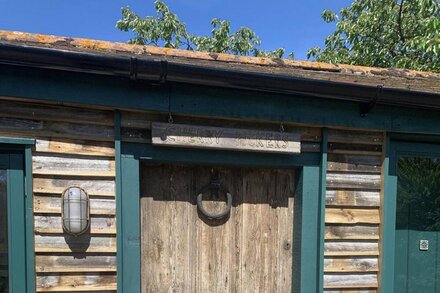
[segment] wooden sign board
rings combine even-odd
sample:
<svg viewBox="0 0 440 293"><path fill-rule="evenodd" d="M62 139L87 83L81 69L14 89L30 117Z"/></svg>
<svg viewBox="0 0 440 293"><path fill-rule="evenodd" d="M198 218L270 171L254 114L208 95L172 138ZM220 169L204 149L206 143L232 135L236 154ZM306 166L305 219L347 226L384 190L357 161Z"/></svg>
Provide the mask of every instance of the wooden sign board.
<svg viewBox="0 0 440 293"><path fill-rule="evenodd" d="M264 152L273 153L296 154L300 153L301 146L300 143L300 135L296 133L279 132L271 131L242 129L199 126L152 122L152 141L153 145L190 148L209 148L238 151Z"/></svg>

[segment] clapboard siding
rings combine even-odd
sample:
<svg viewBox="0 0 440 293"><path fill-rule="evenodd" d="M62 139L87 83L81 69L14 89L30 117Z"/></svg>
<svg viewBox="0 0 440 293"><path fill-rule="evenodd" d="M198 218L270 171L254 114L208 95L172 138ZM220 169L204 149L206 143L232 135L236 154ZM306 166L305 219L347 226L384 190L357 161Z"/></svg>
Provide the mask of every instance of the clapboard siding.
<svg viewBox="0 0 440 293"><path fill-rule="evenodd" d="M54 138L78 138L86 140L110 141L114 141L114 128L108 126L84 124L76 124L64 122L34 120L9 118L0 118L0 135L9 134L13 133L28 137L43 136Z"/></svg>
<svg viewBox="0 0 440 293"><path fill-rule="evenodd" d="M56 214L61 214L61 194L51 195L53 194L45 195L41 195L34 192L34 212L39 214L43 213ZM115 199L111 197L102 197L90 196L90 215L115 215L116 212L115 207Z"/></svg>
<svg viewBox="0 0 440 293"><path fill-rule="evenodd" d="M116 274L92 273L87 274L67 273L61 274L37 274L37 292L68 292L99 291L116 290L117 286L116 278Z"/></svg>
<svg viewBox="0 0 440 293"><path fill-rule="evenodd" d="M382 154L384 139L384 133L360 131L338 130L329 130L329 151L327 169L326 209L325 222L324 265L324 292L376 292L378 288L378 275L380 271L379 261L380 255L380 228L381 220L380 213L381 209L382 167Z"/></svg>
<svg viewBox="0 0 440 293"><path fill-rule="evenodd" d="M37 213L34 217L34 227L35 233L42 234L59 234L63 233L61 215L38 215ZM116 234L116 221L114 216L107 216L109 215L101 216L96 216L92 214L91 217L90 234Z"/></svg>
<svg viewBox="0 0 440 293"><path fill-rule="evenodd" d="M46 175L75 176L100 177L114 177L115 171L115 161L104 158L87 158L69 157L68 159L62 155L46 155L34 154L33 159L33 174Z"/></svg>
<svg viewBox="0 0 440 293"><path fill-rule="evenodd" d="M357 224L353 225L349 224L342 224L338 223L333 225L327 223L325 229L325 238L330 240L334 239L359 240L375 240L379 239L379 229L378 225L372 224L373 225L365 224Z"/></svg>
<svg viewBox="0 0 440 293"><path fill-rule="evenodd" d="M103 142L79 140L75 140L43 138L40 138L36 140L35 150L40 153L77 155L90 156L101 156L113 158L115 157L114 142Z"/></svg>
<svg viewBox="0 0 440 293"><path fill-rule="evenodd" d="M114 112L82 107L69 107L60 105L42 104L0 99L0 135L14 137L27 137L36 139L32 162L34 199L33 197L35 257L37 292L116 292L116 227L115 176L114 123ZM66 235L62 229L61 210L61 193L70 186L81 186L90 196L91 225L89 232L77 237Z"/></svg>
<svg viewBox="0 0 440 293"><path fill-rule="evenodd" d="M324 292L329 293L377 293L377 290L375 289L339 289L325 289Z"/></svg>
<svg viewBox="0 0 440 293"><path fill-rule="evenodd" d="M71 186L75 186L80 187L87 191L89 195L98 196L115 197L115 184L114 179L103 179L95 178L91 179L87 178L84 179L80 178L74 178L73 176L69 178L58 176L46 177L39 176L36 174L33 181L33 189L34 193L56 194L60 194L66 189Z"/></svg>
<svg viewBox="0 0 440 293"><path fill-rule="evenodd" d="M39 263L36 267L36 272L81 272L85 271L92 272L116 272L116 255L103 256L99 254L90 254L82 258L78 258L75 254L59 255L57 256L40 254L36 256L36 263Z"/></svg>

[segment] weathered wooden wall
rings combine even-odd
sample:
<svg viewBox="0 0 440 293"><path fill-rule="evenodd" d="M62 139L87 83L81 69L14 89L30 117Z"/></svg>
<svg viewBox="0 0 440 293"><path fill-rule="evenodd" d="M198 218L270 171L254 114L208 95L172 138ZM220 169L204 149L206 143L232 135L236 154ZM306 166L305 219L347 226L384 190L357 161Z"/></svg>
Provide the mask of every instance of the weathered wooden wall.
<svg viewBox="0 0 440 293"><path fill-rule="evenodd" d="M329 130L329 146L326 199L325 232L324 288L326 292L376 292L378 288L378 275L380 271L379 261L380 253L380 224L382 152L384 139L383 133L354 131Z"/></svg>
<svg viewBox="0 0 440 293"><path fill-rule="evenodd" d="M116 290L116 259L115 184L114 120L112 111L97 110L40 104L27 103L0 99L0 136L25 137L36 138L36 145L33 154L33 171L35 254L37 292L66 292L87 291L112 292ZM90 232L78 237L67 236L63 232L61 224L61 193L69 186L82 186L90 196L91 206L91 225Z"/></svg>
<svg viewBox="0 0 440 293"><path fill-rule="evenodd" d="M208 220L198 213L196 197L202 187L209 183L211 178L210 171L213 167L149 164L143 163L142 168L141 220L142 292L291 292L292 264L294 186L294 170L234 168L215 168L224 187L232 194L233 202L230 215L227 220ZM203 203L204 207L210 211L221 212L225 206L223 193L218 200L211 197L206 192Z"/></svg>
<svg viewBox="0 0 440 293"><path fill-rule="evenodd" d="M91 291L112 292L116 291L116 250L114 136L113 112L109 111L30 103L0 97L0 136L37 138L33 156L33 172L36 269L37 275L37 292L61 291ZM380 271L380 205L383 134L361 131L329 130L329 146L326 206L324 287L327 292L376 292L378 287L378 275ZM91 212L92 218L90 234L75 238L63 235L61 225L60 193L67 187L73 185L84 187L91 197ZM167 115L135 112L122 112L122 141L151 143L151 121L167 122ZM247 121L183 117L174 115L175 123L273 130L279 129L279 124ZM285 131L301 132L302 152L320 152L321 128L301 126L285 123Z"/></svg>

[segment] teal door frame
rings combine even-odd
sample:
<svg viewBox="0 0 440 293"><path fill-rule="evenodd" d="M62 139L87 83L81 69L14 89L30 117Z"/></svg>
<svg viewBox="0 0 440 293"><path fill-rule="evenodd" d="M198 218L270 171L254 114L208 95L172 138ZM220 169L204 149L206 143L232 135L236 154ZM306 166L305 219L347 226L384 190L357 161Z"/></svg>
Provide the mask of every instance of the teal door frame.
<svg viewBox="0 0 440 293"><path fill-rule="evenodd" d="M384 172L385 176L384 181L383 219L382 240L382 259L381 292L394 292L395 254L395 236L396 218L397 196L397 168L398 158L403 155L418 156L430 156L435 153L440 154L440 141L437 137L423 136L397 136L388 135L386 145L386 154L384 162Z"/></svg>
<svg viewBox="0 0 440 293"><path fill-rule="evenodd" d="M323 157L322 153L305 153L293 156L223 151L184 149L156 147L149 144L123 143L118 139L120 132L116 131L117 206L118 238L118 292L140 292L141 284L140 223L139 201L140 197L140 161L148 161L208 165L281 168L293 168L297 170L295 202L294 211L294 230L295 228L292 286L294 292L322 292L323 234L322 230L324 218L322 206L325 202L323 198L325 189L322 171Z"/></svg>
<svg viewBox="0 0 440 293"><path fill-rule="evenodd" d="M33 228L32 191L32 153L31 146L36 142L32 139L6 138L0 136L0 168L7 169L7 199L8 221L8 264L9 292L14 293L19 293L24 292L28 293L35 292L35 274L34 251Z"/></svg>

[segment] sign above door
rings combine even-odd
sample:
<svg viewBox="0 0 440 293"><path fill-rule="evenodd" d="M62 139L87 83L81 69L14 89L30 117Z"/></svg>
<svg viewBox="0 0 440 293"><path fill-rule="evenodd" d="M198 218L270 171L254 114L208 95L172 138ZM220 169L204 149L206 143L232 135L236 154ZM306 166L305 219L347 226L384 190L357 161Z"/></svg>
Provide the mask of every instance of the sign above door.
<svg viewBox="0 0 440 293"><path fill-rule="evenodd" d="M152 122L152 141L153 145L191 148L208 148L239 151L262 152L272 153L295 154L299 154L301 150L300 134L296 133L270 131L232 128L214 127L201 126L178 124Z"/></svg>

